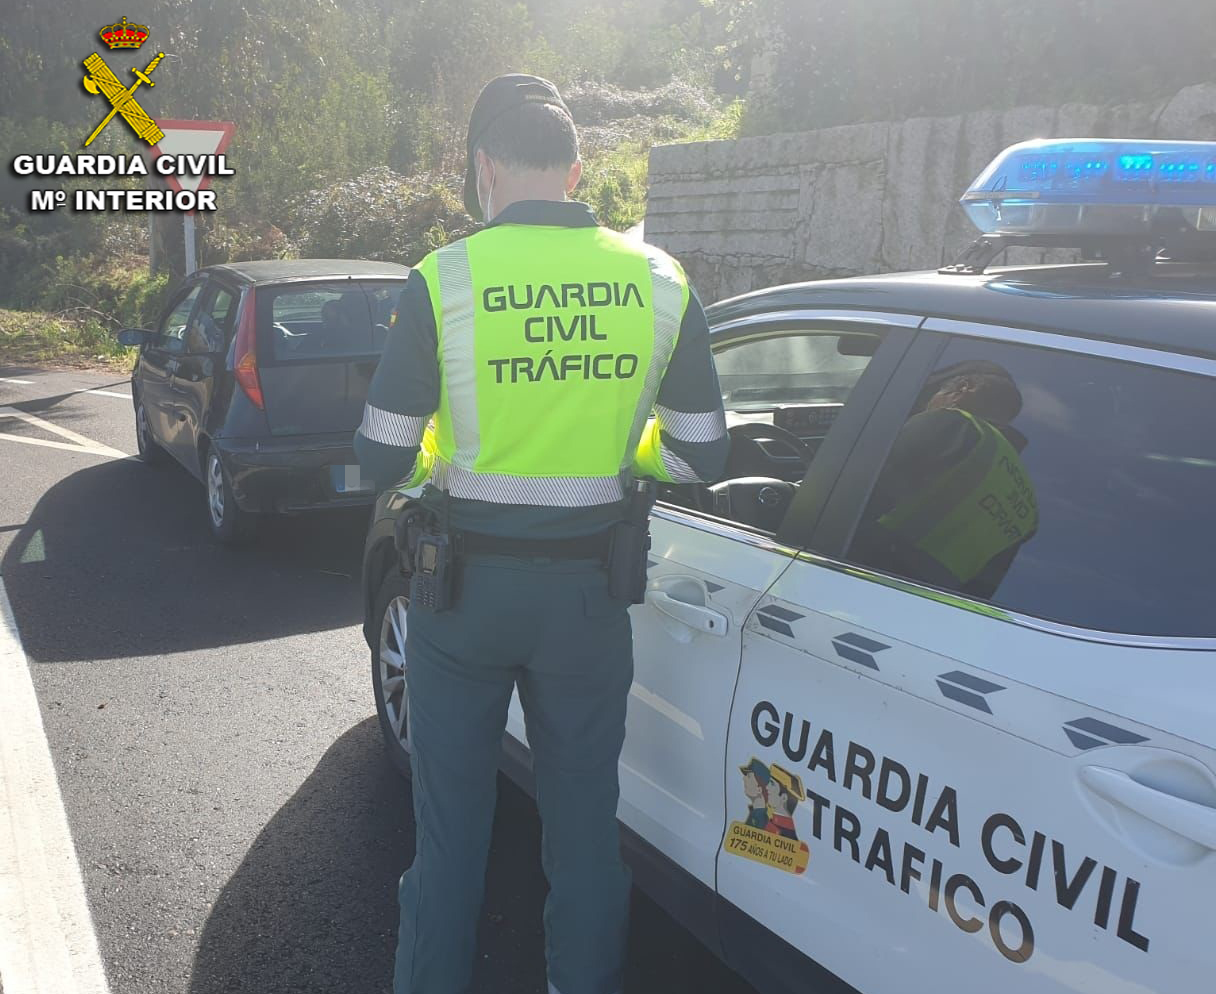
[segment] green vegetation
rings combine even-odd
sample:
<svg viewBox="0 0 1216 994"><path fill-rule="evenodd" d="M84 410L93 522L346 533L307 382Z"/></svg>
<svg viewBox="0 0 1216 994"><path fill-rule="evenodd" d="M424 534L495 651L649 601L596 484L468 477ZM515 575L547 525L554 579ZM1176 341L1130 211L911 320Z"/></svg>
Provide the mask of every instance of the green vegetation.
<svg viewBox="0 0 1216 994"><path fill-rule="evenodd" d="M650 147L659 142L687 142L738 138L742 121L743 103L737 99L704 122L690 122L672 118L662 118L648 138L631 140L597 154L587 155L585 163L584 178L576 196L592 205L602 223L619 230L624 230L642 221L645 215L649 157Z"/></svg>
<svg viewBox="0 0 1216 994"><path fill-rule="evenodd" d="M532 71L553 79L566 94L583 138L585 177L581 193L605 223L624 230L644 216L649 148L654 144L808 129L858 121L956 113L984 107L1150 99L1216 75L1216 19L1200 0L1070 0L925 0L616 0L599 6L576 0L140 0L104 15L93 0L56 0L53 13L41 0L12 0L0 44L0 78L21 82L21 99L0 106L0 147L5 154L77 152L106 107L81 89L82 58L98 48L120 76L158 50L168 54L138 98L153 117L227 119L238 124L229 159L237 175L217 182L221 210L199 221L201 263L294 255L374 257L406 262L474 228L460 202L466 116L481 85L503 71ZM5 316L6 342L63 339L65 350L106 352L105 336L118 325L149 320L169 281L183 270L179 217L158 218L154 237L169 278L146 278L147 218L26 211L30 189L55 185L0 170L0 304L52 315L37 322ZM152 38L140 53L106 53L96 34L109 15L149 26ZM140 144L119 121L104 131L89 151L132 153ZM105 186L155 183L136 178Z"/></svg>
<svg viewBox="0 0 1216 994"><path fill-rule="evenodd" d="M1071 102L1107 105L1164 97L1187 85L1216 78L1216 22L1211 4L1198 0L1163 0L1148 5L1140 0L934 0L918 3L898 0L727 0L734 44L767 53L760 83L751 90L744 128L746 134L800 131L862 121L893 120L1026 105L1058 106Z"/></svg>
<svg viewBox="0 0 1216 994"><path fill-rule="evenodd" d="M0 309L0 366L19 366L54 361L131 368L131 351L118 346L111 331L101 321L94 319L66 319L47 312Z"/></svg>
<svg viewBox="0 0 1216 994"><path fill-rule="evenodd" d="M119 76L157 50L168 54L137 98L153 117L230 119L238 126L228 158L237 175L216 182L222 208L199 221L200 263L295 255L380 258L412 263L433 248L474 229L460 202L466 116L482 84L502 71L531 71L551 78L564 90L582 132L586 177L582 192L608 224L624 229L642 219L650 144L720 133L736 128L741 82L723 54L729 13L726 0L618 0L600 9L575 0L266 0L140 0L120 13L151 28L150 42L141 52L107 53L95 34L105 23L92 0L58 0L53 19L37 0L15 0L0 47L0 74L33 82L21 103L0 108L0 145L8 158L19 152L75 153L104 111L103 101L87 98L79 84L84 56L98 48ZM64 355L109 354L109 337L119 326L151 321L169 281L183 271L180 218L157 218L155 237L167 277L147 279L147 218L116 215L31 214L25 209L31 188L88 186L85 180L24 179L0 172L0 305L28 309L28 318L9 311L3 323L7 354L19 345L44 358L57 340ZM104 131L89 151L131 154L140 144L119 121ZM137 178L103 185L146 185L157 181Z"/></svg>
<svg viewBox="0 0 1216 994"><path fill-rule="evenodd" d="M116 344L116 332L127 327L145 327L152 323L163 305L169 279L168 272L149 276L146 256L128 255L58 257L44 268L45 280L27 298L14 301L28 309L0 311L0 364L17 364L55 360L77 360L129 367L132 352Z"/></svg>

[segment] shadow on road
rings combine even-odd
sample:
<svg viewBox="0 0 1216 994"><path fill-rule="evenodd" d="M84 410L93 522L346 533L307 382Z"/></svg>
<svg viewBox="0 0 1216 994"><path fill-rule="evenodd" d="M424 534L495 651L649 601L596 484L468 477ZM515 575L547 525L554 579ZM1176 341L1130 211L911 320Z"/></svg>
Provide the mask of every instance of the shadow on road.
<svg viewBox="0 0 1216 994"><path fill-rule="evenodd" d="M396 883L411 859L414 841L409 788L385 759L376 720L368 718L336 740L295 796L270 820L215 903L202 933L189 990L191 994L389 994L397 926ZM501 776L472 994L540 994L545 989L541 916L545 885L539 862L539 822L531 798ZM635 994L752 994L752 989L719 964L691 936L635 891L626 990Z"/></svg>
<svg viewBox="0 0 1216 994"><path fill-rule="evenodd" d="M175 465L154 469L134 459L111 461L75 473L48 489L9 546L0 567L29 658L38 663L143 656L244 643L354 625L362 621L358 578L368 510L323 512L291 518L267 518L258 542L246 549L230 550L217 546L208 534L203 486Z"/></svg>

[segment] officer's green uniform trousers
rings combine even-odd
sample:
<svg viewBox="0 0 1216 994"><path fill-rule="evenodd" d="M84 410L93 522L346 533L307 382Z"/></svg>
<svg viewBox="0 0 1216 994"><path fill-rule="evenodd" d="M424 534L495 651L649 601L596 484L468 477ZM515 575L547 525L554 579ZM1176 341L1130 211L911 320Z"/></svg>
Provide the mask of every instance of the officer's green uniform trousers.
<svg viewBox="0 0 1216 994"><path fill-rule="evenodd" d="M543 831L542 862L551 887L544 912L550 990L566 994L615 994L620 988L631 877L620 856L616 814L619 791L617 764L624 737L627 698L632 681L632 639L627 604L608 595L606 570L597 562L470 555L464 563L458 604L448 612L409 609L406 648L416 831L416 859L402 879L399 892L401 916L395 978L395 994L462 994L470 983L507 709L516 685L525 712Z"/></svg>

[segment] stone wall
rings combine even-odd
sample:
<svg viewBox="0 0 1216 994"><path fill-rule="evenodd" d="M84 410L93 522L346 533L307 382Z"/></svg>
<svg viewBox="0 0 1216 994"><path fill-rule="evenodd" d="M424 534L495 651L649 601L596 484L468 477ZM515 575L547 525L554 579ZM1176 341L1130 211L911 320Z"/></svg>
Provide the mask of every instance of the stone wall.
<svg viewBox="0 0 1216 994"><path fill-rule="evenodd" d="M1146 137L1216 140L1216 83L1185 88L1167 100L1122 106L1021 107L1004 111L836 127L815 132L654 147L650 157L650 187L645 227L646 239L680 258L705 302L781 282L937 267L954 259L977 235L956 201L1001 148L1035 137Z"/></svg>

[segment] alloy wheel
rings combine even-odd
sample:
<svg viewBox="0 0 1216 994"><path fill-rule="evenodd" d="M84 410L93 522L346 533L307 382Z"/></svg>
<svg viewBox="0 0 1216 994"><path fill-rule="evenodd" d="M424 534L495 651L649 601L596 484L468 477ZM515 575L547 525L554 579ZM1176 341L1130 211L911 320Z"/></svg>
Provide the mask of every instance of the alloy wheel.
<svg viewBox="0 0 1216 994"><path fill-rule="evenodd" d="M146 455L149 447L148 428L146 414L144 406L141 401L136 408L137 434L137 445L140 456Z"/></svg>
<svg viewBox="0 0 1216 994"><path fill-rule="evenodd" d="M405 596L397 596L390 601L385 610L381 626L379 660L380 691L385 715L400 748L409 751L408 697L407 693L405 652L408 600Z"/></svg>
<svg viewBox="0 0 1216 994"><path fill-rule="evenodd" d="M213 523L218 527L223 526L225 511L224 482L222 466L217 455L211 453L208 458L207 471L208 504Z"/></svg>

